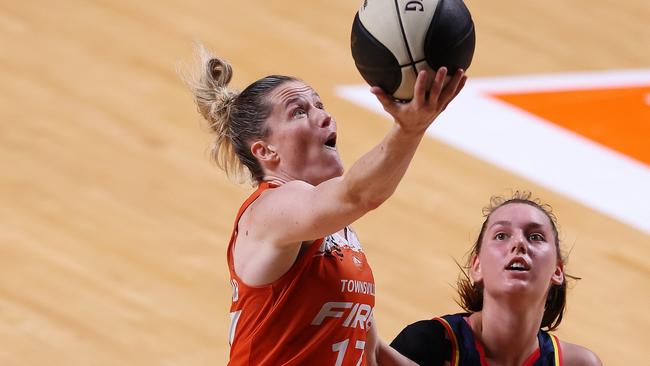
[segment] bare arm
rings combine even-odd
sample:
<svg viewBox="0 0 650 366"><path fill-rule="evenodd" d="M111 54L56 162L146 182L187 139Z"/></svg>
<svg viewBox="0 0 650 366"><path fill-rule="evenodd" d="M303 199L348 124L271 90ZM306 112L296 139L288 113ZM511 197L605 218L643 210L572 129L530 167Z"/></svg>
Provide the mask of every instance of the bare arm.
<svg viewBox="0 0 650 366"><path fill-rule="evenodd" d="M418 364L404 356L388 345L379 339L379 343L377 349L377 366L418 366Z"/></svg>
<svg viewBox="0 0 650 366"><path fill-rule="evenodd" d="M561 342L562 351L563 351L564 364L568 366L601 366L603 365L601 361L595 353L588 349L584 347L566 342Z"/></svg>
<svg viewBox="0 0 650 366"><path fill-rule="evenodd" d="M376 326L373 325L369 331L365 349L368 366L417 366L417 363L414 362L401 354L381 340L378 335Z"/></svg>
<svg viewBox="0 0 650 366"><path fill-rule="evenodd" d="M391 196L404 175L427 128L446 107L462 88L466 79L462 71L457 72L448 84L443 88L447 69L441 68L436 74L433 86L427 96L425 88L427 76L424 71L419 74L415 85L414 98L410 103L398 103L375 86L371 89L387 111L395 118L395 124L381 142L357 161L344 176L332 179L315 186L299 181L293 181L285 184L281 187L265 193L255 204L256 213L248 227L258 230L253 235L277 247L293 246L303 241L315 239L332 233L344 227L378 206Z"/></svg>

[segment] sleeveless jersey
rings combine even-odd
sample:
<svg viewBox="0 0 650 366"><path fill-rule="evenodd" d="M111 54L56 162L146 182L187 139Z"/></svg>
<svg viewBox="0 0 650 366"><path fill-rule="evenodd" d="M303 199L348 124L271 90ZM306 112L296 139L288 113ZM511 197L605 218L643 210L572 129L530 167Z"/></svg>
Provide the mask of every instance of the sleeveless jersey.
<svg viewBox="0 0 650 366"><path fill-rule="evenodd" d="M449 339L451 340L451 359L450 366L456 366L473 365L488 366L485 357L485 353L482 345L474 336L471 328L464 318L468 314L455 314L433 319L440 322L445 328ZM556 336L540 330L537 335L539 347L527 358L522 366L563 366L561 349L559 341Z"/></svg>
<svg viewBox="0 0 650 366"><path fill-rule="evenodd" d="M470 314L454 314L428 320L419 321L406 327L395 339L391 344L397 351L421 365L434 366L448 365L453 366L487 366L483 345L475 338L471 328L464 318ZM540 330L537 335L539 347L525 361L523 366L563 366L562 353L559 340L555 336Z"/></svg>
<svg viewBox="0 0 650 366"><path fill-rule="evenodd" d="M244 202L237 215L227 254L228 264L233 292L230 312L231 322L229 334L231 366L248 365L262 366L297 365L350 366L365 365L364 347L368 331L373 321L374 295L375 288L373 275L354 232L346 227L347 238L337 234L316 240L298 257L290 269L278 279L270 284L261 286L248 286L234 273L233 248L237 235L237 226L242 214L265 190L277 187L268 183L261 183L258 189Z"/></svg>

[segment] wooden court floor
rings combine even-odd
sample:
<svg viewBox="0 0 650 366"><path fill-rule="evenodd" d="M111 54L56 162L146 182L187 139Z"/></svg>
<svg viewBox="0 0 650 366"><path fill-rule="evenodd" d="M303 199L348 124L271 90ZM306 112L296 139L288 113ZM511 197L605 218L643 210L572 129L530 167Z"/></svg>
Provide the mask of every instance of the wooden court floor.
<svg viewBox="0 0 650 366"><path fill-rule="evenodd" d="M335 96L336 85L362 83L349 52L349 29L359 1L189 1L63 0L59 2L0 0L0 315L0 365L220 365L226 362L230 293L224 254L234 214L251 187L233 184L210 163L207 152L210 138L176 72L178 63L191 61L192 41L201 41L234 64L233 85L241 89L253 80L271 73L298 75L316 88L339 123L339 147L346 166L372 147L389 128L389 122ZM462 260L479 229L482 208L492 194L506 194L512 189L530 189L555 208L565 249L570 252L568 271L583 278L570 289L567 315L557 334L563 339L592 348L607 365L647 365L650 322L650 236L518 176L429 138L425 140L399 190L387 203L355 224L374 271L377 288L376 317L380 335L389 342L409 322L458 310L452 286L458 273L454 260ZM582 0L555 2L536 0L467 1L477 25L477 49L469 77L644 68L650 68L650 7L647 0Z"/></svg>

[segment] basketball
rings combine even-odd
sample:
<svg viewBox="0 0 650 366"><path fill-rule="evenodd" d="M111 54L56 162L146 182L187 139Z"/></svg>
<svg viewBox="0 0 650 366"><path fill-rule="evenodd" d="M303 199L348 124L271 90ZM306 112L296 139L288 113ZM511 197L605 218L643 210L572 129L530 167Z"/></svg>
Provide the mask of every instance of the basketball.
<svg viewBox="0 0 650 366"><path fill-rule="evenodd" d="M466 70L471 64L475 47L475 33L474 24L469 11L462 0L365 0L354 18L351 35L351 48L356 67L366 82L373 86L379 86L386 92L401 100L410 100L413 96L413 88L418 72L425 69L436 70L443 66L447 67L450 76L459 68Z"/></svg>

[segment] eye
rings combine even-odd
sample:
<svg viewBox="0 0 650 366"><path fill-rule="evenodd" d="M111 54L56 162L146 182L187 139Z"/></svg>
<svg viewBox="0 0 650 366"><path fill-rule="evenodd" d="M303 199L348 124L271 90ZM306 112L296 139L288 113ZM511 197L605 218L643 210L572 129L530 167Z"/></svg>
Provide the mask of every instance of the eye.
<svg viewBox="0 0 650 366"><path fill-rule="evenodd" d="M307 114L305 113L307 113L305 109L301 107L296 107L291 113L291 117L300 117Z"/></svg>
<svg viewBox="0 0 650 366"><path fill-rule="evenodd" d="M325 108L323 103L321 102L317 102L316 104L315 102L315 107L318 109L324 110Z"/></svg>
<svg viewBox="0 0 650 366"><path fill-rule="evenodd" d="M505 240L507 237L506 233L500 232L498 233L493 237L497 240Z"/></svg>
<svg viewBox="0 0 650 366"><path fill-rule="evenodd" d="M532 241L545 241L544 236L538 233L533 233L529 235L529 240Z"/></svg>

